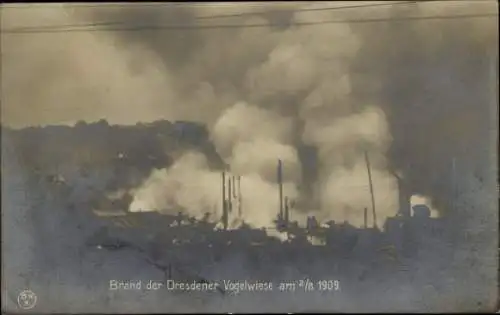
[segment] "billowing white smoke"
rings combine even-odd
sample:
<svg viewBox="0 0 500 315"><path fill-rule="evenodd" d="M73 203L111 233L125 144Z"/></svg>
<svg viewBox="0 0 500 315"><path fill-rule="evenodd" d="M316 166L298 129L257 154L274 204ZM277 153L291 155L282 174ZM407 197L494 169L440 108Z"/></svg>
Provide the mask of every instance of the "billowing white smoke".
<svg viewBox="0 0 500 315"><path fill-rule="evenodd" d="M221 114L212 131L212 137L214 142L220 153L223 157L230 157L235 146L240 143L263 139L277 142L278 143L287 143L290 141L291 121L269 110L256 107L244 102L238 102Z"/></svg>
<svg viewBox="0 0 500 315"><path fill-rule="evenodd" d="M364 156L367 151L371 163L373 183L375 187L378 226L382 226L387 216L394 215L398 208L397 188L394 178L386 172L385 156L391 140L386 118L383 112L375 106L367 107L363 104L358 104L357 96L352 93L350 65L360 45L358 38L346 24L327 28L323 26L291 30L284 33L281 41L273 50L265 62L250 71L247 77L247 85L252 92L251 97L264 103L267 107L286 112L293 105L285 103L275 105L272 100L281 98L281 95L298 95L302 93L307 96L297 104L296 112L305 126L301 136L304 143L316 146L319 152L320 166L320 177L316 189L317 198L320 202L320 209L300 209L302 214L309 212L321 219L347 220L358 226L363 225L363 209L371 206L367 166ZM366 108L360 114L357 108Z"/></svg>
<svg viewBox="0 0 500 315"><path fill-rule="evenodd" d="M281 116L274 112L241 102L225 111L215 125L212 132L213 141L218 151L229 165L232 171L238 174L257 174L264 179L270 182L276 182L277 172L277 160L282 159L284 166L284 182L297 182L300 178L300 167L298 157L295 149L290 143L291 139L292 123L290 119Z"/></svg>
<svg viewBox="0 0 500 315"><path fill-rule="evenodd" d="M200 219L208 212L212 221L219 221L222 214L222 180L221 173L212 171L208 169L206 158L201 153L191 152L182 156L168 169L155 170L147 180L134 193L134 199L130 207L130 211L158 211L162 213L175 215L180 211L187 215ZM277 187L261 178L258 173L241 174L242 212L242 220L253 227L269 227L277 212L279 203ZM294 196L294 186L288 184L283 188L289 195ZM233 227L240 222L230 213L230 221ZM236 204L238 199L234 198L232 203ZM228 178L235 174L227 173ZM235 206L232 213L236 213Z"/></svg>
<svg viewBox="0 0 500 315"><path fill-rule="evenodd" d="M313 212L321 220L346 220L360 227L363 223L363 209L371 205L367 166L364 154L366 149L371 160L371 176L376 189L377 226L382 226L386 217L393 214L398 205L396 195L397 188L393 178L384 171L384 151L388 143L387 127L382 113L374 109L369 109L359 114L354 114L333 121L326 126L306 124L304 139L318 146L323 170L325 170L320 179L320 193L321 208L319 213ZM241 176L243 204L243 221L255 226L271 226L279 208L278 189L276 182L277 160L282 159L284 167L284 195L293 199L297 197L297 185L300 179L300 167L296 151L293 146L286 144L290 122L285 118L281 118L272 112L243 103L237 103L226 111L215 125L212 134L216 146L230 167L231 172L237 176ZM221 212L221 174L209 170L205 159L201 154L191 153L180 157L170 169L155 170L151 176L135 194L135 199L131 206L131 211L154 209L174 214L180 211L200 219L207 212L213 213L212 219L219 220ZM304 218L304 209L299 213L292 213L292 217Z"/></svg>
<svg viewBox="0 0 500 315"><path fill-rule="evenodd" d="M397 187L394 177L386 172L385 153L388 147L390 138L385 117L381 111L375 108L368 108L362 112L334 120L329 124L320 125L308 124L304 136L305 140L318 146L322 172L319 178L321 210L319 217L323 219L345 220L356 226L362 226L364 222L364 208L372 209L371 194L369 185L368 166L369 162L374 192L375 204L377 219L377 226L381 227L387 217L395 214L395 210L398 209Z"/></svg>
<svg viewBox="0 0 500 315"><path fill-rule="evenodd" d="M172 6L94 7L34 7L19 9L2 7L1 31L2 49L2 125L27 126L107 119L111 123L126 124L159 119L200 121L208 124L217 149L235 175L241 175L244 220L256 226L267 226L277 212L278 195L274 184L277 158L284 160L286 195L294 197L300 171L294 146L298 139L318 147L321 165L316 190L321 210L314 213L321 219L347 220L359 226L363 207L371 208L364 150L370 158L379 225L389 211L394 211L394 181L384 172L386 155L415 192L430 196L438 211L451 197L446 188L447 167L453 155L463 159L464 168L457 166L456 202L460 211L452 211L454 230L470 239L454 246L447 243L440 249L453 251L455 258L435 270L422 260L415 262L420 273L403 272L411 286L390 280L389 295L379 296L385 282L376 280L376 287L367 284L370 294L344 292L338 301L314 302L315 309L360 310L489 310L496 299L497 235L498 206L493 186L496 182L496 157L486 158L489 129L498 130L486 118L499 116L486 88L490 82L484 61L490 53L498 55L498 4L494 1L425 1L351 10L325 10L296 12L285 27L208 28L202 25L277 24L272 12L247 18L244 13L267 10L265 6ZM221 174L209 170L203 157L193 152L179 158L172 168L155 171L135 192L132 210L182 211L197 217L208 211L221 211ZM4 31L12 27L106 23L119 20L127 30L147 26L187 26L188 30L149 30L137 32L65 32L22 34L10 34ZM400 17L467 15L485 12L495 14L496 18L415 20L368 23L321 23L330 20L390 19ZM310 306L312 295L302 298L296 295L293 302L279 303L272 294L265 304L257 294L251 305L272 305L279 310ZM418 300L420 288L433 283L432 278L446 278L450 285L439 285L425 298ZM195 17L230 13L237 18L198 21ZM289 7L333 7L353 4L297 3ZM332 266L308 268L322 276L331 275ZM291 214L301 222L309 209ZM30 240L19 235L24 249L31 246ZM53 222L36 224L52 232ZM225 273L238 264L220 264ZM10 263L11 275L24 271ZM377 110L365 109L370 104L382 109L386 117ZM191 298L188 303L190 310L199 311ZM442 270L452 266L457 272L450 274ZM292 22L304 22L318 25L298 26ZM386 119L390 125L392 139L388 138ZM160 300L177 307L161 294ZM221 303L213 303L212 307L220 311ZM144 306L134 300L132 308ZM391 155L385 154L391 140ZM241 308L245 301L235 300Z"/></svg>
<svg viewBox="0 0 500 315"><path fill-rule="evenodd" d="M249 225L260 227L268 227L272 225L279 208L279 196L276 181L278 159L282 159L284 171L284 194L292 198L297 197L297 190L294 184L299 178L300 168L296 152L292 146L285 144L289 122L273 113L244 103L237 103L226 111L217 122L212 133L215 145L230 167L227 177L241 176L242 217L238 220L233 214L234 221L230 219L230 223L237 224L242 220ZM222 181L221 172L210 171L205 157L199 153L193 152L181 156L170 169L155 170L139 189L134 194L135 198L130 207L131 211L143 211L148 209L175 214L180 211L199 219L207 212L212 213L212 220L220 221L222 204Z"/></svg>
<svg viewBox="0 0 500 315"><path fill-rule="evenodd" d="M297 11L284 20L269 7L269 12L226 20L229 25L263 25L259 27L210 29L205 26L227 23L220 20L201 20L196 17L218 14L254 12L255 7L159 6L112 8L104 6L91 9L66 8L58 6L23 10L2 10L2 29L28 26L85 24L84 22L121 21L126 28L148 25L179 25L194 26L189 31L133 32L89 32L18 34L1 33L4 51L2 57L2 96L3 122L17 126L95 120L102 118L114 123L127 124L158 119L201 121L208 124L218 151L235 174L256 177L269 184L275 181L276 159L284 160L286 184L293 187L298 183L301 173L295 148L298 138L319 148L321 165L316 197L321 206L318 216L358 222L363 208L370 206L367 174L364 165L365 149L372 163L376 205L379 220L396 211L394 181L383 171L389 139L384 115L376 110L359 111L372 101L386 113L391 112L388 99L378 84L384 82L385 88L397 85L412 69L413 54L403 58L409 52L419 55L423 49L430 56L457 41L469 48L490 40L489 21L459 22L468 30L465 37L435 23L394 25L390 23L364 24L365 28L349 23L321 23L304 27L293 24L369 17L391 18L391 6L346 10ZM193 180L173 170L154 172L144 186L161 187L161 178L174 176L182 187L198 187L190 192L188 199L214 207L208 196L217 196L218 185L189 184ZM478 5L437 2L399 6L413 14L455 14L481 11L488 2ZM171 202L158 200L157 196L165 193L159 187L148 193L141 186L137 200L153 199L142 205L134 203L133 209L167 205ZM297 3L289 6L273 5L281 9L332 6L321 3ZM200 175L209 172L203 167L197 167L202 182L218 182L220 173L205 177ZM443 59L461 62L448 67L455 68L465 60L454 50L452 59L446 52ZM428 93L417 93L419 84L412 84L408 99ZM416 38L430 38L417 47L409 49ZM445 95L458 95L466 89L451 89ZM402 100L396 104L398 108L415 102ZM405 132L396 132L392 137L406 139ZM183 211L205 212L204 205L196 209ZM339 187L351 181L355 188ZM26 115L25 104L30 104L30 114ZM398 89L385 94L395 97ZM393 59L399 59L398 67L393 67ZM443 108L432 104L424 108ZM446 99L438 103L456 103ZM422 117L434 117L430 114L418 114ZM187 197L175 197L185 203ZM297 209L303 214L311 209ZM401 32L401 38L390 35ZM256 198L264 204L267 198ZM291 198L295 191L286 191ZM266 26L267 22L281 27ZM267 215L274 217L274 209Z"/></svg>
<svg viewBox="0 0 500 315"><path fill-rule="evenodd" d="M368 151L372 168L372 178L375 186L378 226L382 226L386 217L395 214L397 207L397 189L393 177L383 172L386 166L384 157L391 140L384 114L374 106L359 113L356 107L356 97L351 91L349 62L353 58L360 44L348 25L340 25L333 28L322 26L300 29L290 29L281 33L277 44L260 64L248 70L244 79L246 101L237 102L223 111L211 127L211 137L219 153L234 174L243 176L242 180L243 190L245 201L245 221L264 226L270 225L278 210L278 197L276 181L277 159L283 160L284 170L285 197L296 198L301 178L301 168L295 144L297 140L316 146L319 152L321 173L316 191L316 197L320 202L320 209L292 209L292 216L302 222L306 214L316 215L321 220L347 220L356 225L363 225L363 209L371 206L368 176L364 152ZM199 185L190 192L190 200L203 201L185 212L199 216L220 203L220 174L202 175L210 171L205 168L198 168L200 182L214 182L205 186ZM192 171L182 168L186 175L174 176L180 187L192 187ZM151 192L151 198L159 199L162 193L165 199L174 198L181 206L187 206L188 202L179 202L186 193L179 193L180 197L171 197L170 193ZM159 178L169 179L175 169L162 171L164 176L154 173L150 181L162 182ZM296 135L298 119L304 124L302 134ZM288 102L288 98L293 99L295 103ZM343 43L335 45L325 43Z"/></svg>
<svg viewBox="0 0 500 315"><path fill-rule="evenodd" d="M197 153L188 153L177 160L175 164L169 169L154 170L149 178L144 182L142 186L135 191L134 199L130 207L130 211L148 211L155 210L172 214L176 214L181 210L187 214L200 218L206 212L210 212L213 207L217 206L219 194L219 185L214 185L219 179L216 173L208 172L205 157Z"/></svg>
<svg viewBox="0 0 500 315"><path fill-rule="evenodd" d="M439 213L433 206L429 197L424 196L420 195L412 195L410 200L410 204L412 207L418 205L424 205L428 207L430 211L430 215L433 219L439 217Z"/></svg>

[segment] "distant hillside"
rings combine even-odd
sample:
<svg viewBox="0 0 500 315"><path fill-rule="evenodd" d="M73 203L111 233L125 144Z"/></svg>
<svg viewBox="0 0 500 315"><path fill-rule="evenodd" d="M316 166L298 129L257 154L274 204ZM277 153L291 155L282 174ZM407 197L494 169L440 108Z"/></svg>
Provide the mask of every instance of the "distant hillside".
<svg viewBox="0 0 500 315"><path fill-rule="evenodd" d="M79 176L84 177L92 173L111 173L113 180L108 181L107 185L109 189L134 186L148 175L153 168L164 168L169 166L178 155L190 150L196 150L204 153L207 157L211 168L218 168L222 167L222 162L211 143L205 125L189 122L172 122L163 120L145 124L138 124L131 126L110 125L104 120L89 124L80 121L73 127L61 126L32 127L21 129L2 128L2 140L7 140L11 149L22 167L31 174L37 174L47 177L62 173L66 174L77 172ZM8 172L8 166L4 165L2 172Z"/></svg>

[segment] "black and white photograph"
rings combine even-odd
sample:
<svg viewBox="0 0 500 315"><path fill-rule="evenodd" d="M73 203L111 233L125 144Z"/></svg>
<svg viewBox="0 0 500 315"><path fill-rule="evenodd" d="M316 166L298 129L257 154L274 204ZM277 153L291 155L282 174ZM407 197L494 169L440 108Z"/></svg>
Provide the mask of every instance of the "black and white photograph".
<svg viewBox="0 0 500 315"><path fill-rule="evenodd" d="M498 2L493 0L426 0L416 1L154 2L4 3L0 5L1 206L2 218L2 312L8 314L313 313L491 313L499 310L498 105Z"/></svg>

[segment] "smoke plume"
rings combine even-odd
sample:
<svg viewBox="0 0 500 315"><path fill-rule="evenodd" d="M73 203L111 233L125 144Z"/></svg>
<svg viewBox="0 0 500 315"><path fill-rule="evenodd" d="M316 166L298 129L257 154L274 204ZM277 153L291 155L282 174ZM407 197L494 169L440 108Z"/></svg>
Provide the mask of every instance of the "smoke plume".
<svg viewBox="0 0 500 315"><path fill-rule="evenodd" d="M199 220L203 219L206 212L213 221L219 221L222 207L221 196L221 173L209 170L205 156L198 153L187 153L179 158L173 166L168 169L155 170L151 175L135 193L135 197L131 205L131 211L141 211L156 210L162 213L176 215L180 208L183 213ZM277 187L264 180L258 173L251 172L241 175L241 193L245 198L243 215L241 219L251 226L262 227L270 227L272 223L279 201L277 197L278 193ZM287 185L284 189L293 196L293 186ZM230 220L236 224L241 221ZM233 174L227 173L228 178Z"/></svg>
<svg viewBox="0 0 500 315"><path fill-rule="evenodd" d="M497 200L497 162L498 16L470 17L476 15L498 13L497 3L493 1L425 1L412 3L375 6L375 2L356 2L366 8L325 10L319 8L340 7L353 3L334 2L251 5L151 4L82 6L68 5L31 5L25 8L1 6L1 63L2 124L15 127L97 121L103 118L114 124L132 124L160 119L197 121L207 125L218 153L227 165L227 174L241 176L244 221L256 227L269 226L278 211L276 168L278 158L284 162L285 195L297 200L291 219L302 221L305 215L315 215L321 220L347 221L356 226L362 225L364 208L372 208L366 161L370 163L378 225L398 211L398 190L403 190L393 174L399 174L406 193L428 201L436 212L451 219L451 228L460 236L466 233L469 239L453 249L454 261L446 263L453 270L448 279L462 279L463 283L451 285L449 301L432 301L438 309L477 303L470 297L473 292L485 299L495 286L498 207ZM210 169L204 156L194 151L178 158L169 169L156 169L133 193L132 211L157 211L175 214L180 210L199 219L208 211L217 222L221 213L221 170ZM402 292L397 284L391 293L406 302L412 292ZM38 32L12 33L8 30L33 26ZM304 178L313 168L318 175L306 184ZM304 147L311 148L309 158L301 154ZM55 30L49 25L70 25ZM230 15L226 17L206 18L215 15ZM420 271L428 266L419 262ZM74 25L94 24L87 28ZM313 191L309 197L302 191Z"/></svg>
<svg viewBox="0 0 500 315"><path fill-rule="evenodd" d="M47 25L70 25L118 21L117 30L14 34L2 33L2 92L3 124L15 126L72 123L79 120L93 121L104 117L112 123L127 124L158 119L202 121L208 125L218 151L235 174L254 176L271 185L275 180L275 163L279 157L286 162L285 180L297 189L301 185L302 165L296 149L309 144L317 148L319 173L314 188L318 209L294 209L302 213L310 211L324 217L326 212L340 220L359 222L364 207L370 207L367 174L363 158L366 151L370 159L380 221L398 211L396 182L389 171L401 172L415 194L430 196L438 211L446 211L451 197L449 161L455 156L461 165L477 174L478 184L486 182L492 160L487 158L491 145L491 95L490 56L494 55L496 35L493 19L431 20L427 22L397 20L409 16L492 13L493 3L439 2L337 10L295 11L329 6L324 3L254 6L154 5L79 7L59 5L35 6L31 9L2 8L2 29ZM190 198L199 201L217 195L215 187L204 183L217 178L202 166L193 170L200 179L199 189L190 192ZM181 170L161 170L152 174L145 186L170 176L190 187L191 177L177 175ZM396 18L393 22L363 23L320 23L340 18L354 21L365 18ZM232 13L237 16L209 19L205 16ZM172 29L155 30L146 28L166 25ZM188 172L183 160L177 163L182 171ZM320 22L315 25L299 26L311 22ZM473 159L467 152L477 152Z"/></svg>

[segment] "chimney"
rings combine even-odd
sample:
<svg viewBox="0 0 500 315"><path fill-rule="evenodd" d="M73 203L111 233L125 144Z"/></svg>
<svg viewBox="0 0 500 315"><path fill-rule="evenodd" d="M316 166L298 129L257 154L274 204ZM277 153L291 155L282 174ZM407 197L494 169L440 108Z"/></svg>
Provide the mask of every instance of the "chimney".
<svg viewBox="0 0 500 315"><path fill-rule="evenodd" d="M367 212L368 210L365 206L364 211L364 227L366 230L367 226Z"/></svg>
<svg viewBox="0 0 500 315"><path fill-rule="evenodd" d="M456 159L457 158L453 157L451 163L451 185L452 191L451 206L452 210L455 210L456 204L456 192L457 194L456 186Z"/></svg>
<svg viewBox="0 0 500 315"><path fill-rule="evenodd" d="M224 207L226 198L225 195L226 190L225 187L225 173L223 170L222 175L222 197L223 213L224 211Z"/></svg>
<svg viewBox="0 0 500 315"><path fill-rule="evenodd" d="M242 201L241 184L241 176L238 176L238 214L240 218L242 215Z"/></svg>
<svg viewBox="0 0 500 315"><path fill-rule="evenodd" d="M225 193L226 193L225 180L225 173L223 170L222 175L222 218L224 230L227 230L228 222L227 205Z"/></svg>
<svg viewBox="0 0 500 315"><path fill-rule="evenodd" d="M289 223L289 201L288 197L285 197L284 200L285 213L284 215L285 227L288 227Z"/></svg>
<svg viewBox="0 0 500 315"><path fill-rule="evenodd" d="M279 192L279 218L282 219L283 219L283 193L282 174L282 162L280 158L278 161L277 180L278 180Z"/></svg>
<svg viewBox="0 0 500 315"><path fill-rule="evenodd" d="M237 195L236 194L236 182L234 174L232 177L232 183L233 187L232 185L233 195L233 199L236 199Z"/></svg>
<svg viewBox="0 0 500 315"><path fill-rule="evenodd" d="M399 200L400 214L404 217L406 218L411 216L411 209L410 196L408 192L408 190L402 178L398 177L397 180L398 187L399 191Z"/></svg>
<svg viewBox="0 0 500 315"><path fill-rule="evenodd" d="M228 180L228 208L228 212L231 212L232 210L232 184L231 177L229 177Z"/></svg>
<svg viewBox="0 0 500 315"><path fill-rule="evenodd" d="M391 171L392 175L396 178L397 182L398 192L399 207L398 214L404 218L410 217L411 215L411 207L410 198L411 198L409 190L407 185L403 178L395 171Z"/></svg>

